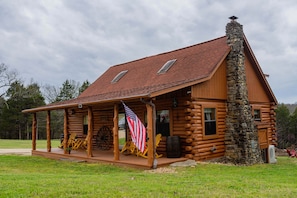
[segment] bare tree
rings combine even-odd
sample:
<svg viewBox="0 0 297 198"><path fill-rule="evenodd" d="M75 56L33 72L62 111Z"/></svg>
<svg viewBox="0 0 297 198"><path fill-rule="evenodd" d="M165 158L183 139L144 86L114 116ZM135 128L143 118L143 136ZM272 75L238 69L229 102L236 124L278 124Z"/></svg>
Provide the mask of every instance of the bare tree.
<svg viewBox="0 0 297 198"><path fill-rule="evenodd" d="M11 85L13 83L17 80L17 73L16 71L12 71L8 70L8 67L3 63L1 63L0 66L0 96L1 98L5 95L6 91Z"/></svg>
<svg viewBox="0 0 297 198"><path fill-rule="evenodd" d="M47 104L52 103L56 101L56 99L58 96L60 92L59 88L55 87L56 86L48 85L49 84L43 86L43 95L45 98Z"/></svg>

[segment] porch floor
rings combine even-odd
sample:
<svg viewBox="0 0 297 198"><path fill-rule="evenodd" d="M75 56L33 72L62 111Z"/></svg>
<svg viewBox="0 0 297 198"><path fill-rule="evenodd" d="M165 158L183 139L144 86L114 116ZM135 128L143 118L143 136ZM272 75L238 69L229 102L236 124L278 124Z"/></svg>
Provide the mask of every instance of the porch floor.
<svg viewBox="0 0 297 198"><path fill-rule="evenodd" d="M97 150L93 150L92 155L93 153L93 157L87 157L87 154L85 150L72 150L70 154L64 154L64 150L59 148L52 148L50 153L46 151L48 150L44 149L33 150L32 153L33 156L40 156L52 159L61 160L77 161L97 163L105 163L118 165L134 167L146 169L150 169L151 168L148 164L148 159L146 159L142 157L138 157L134 155L129 155L120 153L119 156L119 160L114 160L113 150L112 149L107 151ZM166 166L167 166L172 163L177 162L189 160L186 158L175 158L159 157L161 158L157 158L157 167Z"/></svg>

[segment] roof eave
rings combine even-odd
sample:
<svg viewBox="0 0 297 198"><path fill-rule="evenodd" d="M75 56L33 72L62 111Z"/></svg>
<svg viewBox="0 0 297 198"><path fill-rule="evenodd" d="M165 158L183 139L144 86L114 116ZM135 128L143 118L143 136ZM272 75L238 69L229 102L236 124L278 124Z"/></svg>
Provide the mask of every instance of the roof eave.
<svg viewBox="0 0 297 198"><path fill-rule="evenodd" d="M270 97L276 105L278 102L268 82L260 66L260 65L257 60L251 48L245 35L244 36L244 41L246 45L247 49L247 50L252 58L253 62L254 61L256 68L261 76L261 78L263 82L264 83L266 88L269 93Z"/></svg>
<svg viewBox="0 0 297 198"><path fill-rule="evenodd" d="M54 105L39 107L30 109L26 109L21 112L26 113L34 113L44 111L58 110L72 108L80 108L78 107L79 105L86 106L90 106L98 104L116 102L118 102L122 100L132 100L140 98L149 98L149 94L142 94L140 95L128 96L124 97L120 97L108 99L100 100L96 100L84 102L75 102L67 104Z"/></svg>

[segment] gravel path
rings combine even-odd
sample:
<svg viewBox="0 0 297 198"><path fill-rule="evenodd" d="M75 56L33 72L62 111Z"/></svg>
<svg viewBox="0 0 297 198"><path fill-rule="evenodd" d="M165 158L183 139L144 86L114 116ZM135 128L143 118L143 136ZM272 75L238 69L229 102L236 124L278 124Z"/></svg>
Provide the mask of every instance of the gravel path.
<svg viewBox="0 0 297 198"><path fill-rule="evenodd" d="M10 154L25 155L31 155L32 152L30 151L33 149L0 149L0 155Z"/></svg>

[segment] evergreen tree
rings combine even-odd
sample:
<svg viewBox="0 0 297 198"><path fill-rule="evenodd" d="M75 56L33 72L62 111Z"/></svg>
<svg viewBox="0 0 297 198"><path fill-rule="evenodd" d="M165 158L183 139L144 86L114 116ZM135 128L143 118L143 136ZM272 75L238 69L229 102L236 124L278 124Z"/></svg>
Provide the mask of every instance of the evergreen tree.
<svg viewBox="0 0 297 198"><path fill-rule="evenodd" d="M15 81L6 92L6 97L7 99L4 106L2 105L3 108L1 112L0 134L0 138L18 139L22 139L29 138L29 134L30 132L29 127L29 123L31 123L31 118L29 114L23 114L21 111L24 109L33 108L39 106L44 105L44 99L41 94L38 84L32 84L26 87L19 81Z"/></svg>
<svg viewBox="0 0 297 198"><path fill-rule="evenodd" d="M77 83L73 80L69 80L67 79L63 84L60 90L59 94L56 99L56 102L61 101L63 101L73 99L77 97L78 95L79 83Z"/></svg>
<svg viewBox="0 0 297 198"><path fill-rule="evenodd" d="M280 104L276 110L276 122L277 132L278 146L281 148L285 148L289 146L289 140L288 142L290 123L290 114L289 110L285 104Z"/></svg>
<svg viewBox="0 0 297 198"><path fill-rule="evenodd" d="M86 81L85 80L81 86L80 85L79 91L79 95L90 86L90 82L87 80Z"/></svg>

